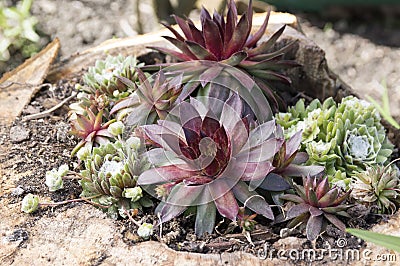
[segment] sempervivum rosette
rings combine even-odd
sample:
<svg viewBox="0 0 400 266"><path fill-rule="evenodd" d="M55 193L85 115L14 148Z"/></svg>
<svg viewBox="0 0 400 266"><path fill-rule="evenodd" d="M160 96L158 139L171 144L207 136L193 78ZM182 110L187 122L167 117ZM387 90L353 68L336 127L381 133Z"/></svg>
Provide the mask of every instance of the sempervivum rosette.
<svg viewBox="0 0 400 266"><path fill-rule="evenodd" d="M235 1L231 0L227 3L228 10L226 20L224 15L216 12L211 16L209 12L203 8L200 15L201 25L200 30L192 20L174 16L175 21L183 33L182 35L172 27L168 25L163 25L170 30L174 37L166 36L162 36L167 40L177 47L180 51L159 47L152 47L152 48L172 56L183 62L203 60L214 61L220 62L243 70L256 80L258 84L275 106L279 104L278 101L283 101L275 94L276 89L271 86L270 81L281 81L288 84L291 83L290 79L282 73L285 69L299 66L296 62L289 60L283 58L294 42L293 42L278 50L272 51L277 40L283 33L285 26L283 26L266 41L259 43L266 30L269 18L269 12L266 17L263 24L256 33L251 34L253 17L252 2L250 0L247 12L239 18L238 17ZM213 76L211 72L209 76Z"/></svg>
<svg viewBox="0 0 400 266"><path fill-rule="evenodd" d="M368 167L366 170L359 173L354 176L351 185L352 191L350 195L359 202L371 207L376 206L378 214L387 212L392 214L396 211L397 207L400 203L400 187L399 170L394 166L382 167L384 166L374 166L372 167Z"/></svg>
<svg viewBox="0 0 400 266"><path fill-rule="evenodd" d="M314 100L306 108L302 99L294 106L290 108L287 113L280 113L276 115L277 122L285 128L287 138L302 128L303 132L302 150L308 151L309 159L309 163L324 165L332 183L343 182L348 185L351 177L357 173L366 169L366 167L377 164L381 165L387 163L393 150L393 146L387 139L384 128L380 121L380 117L378 112L374 106L363 100L351 96L345 97L339 105L330 97L321 104L318 100Z"/></svg>
<svg viewBox="0 0 400 266"><path fill-rule="evenodd" d="M249 121L248 117L242 117L243 104L238 94L233 94L226 102L213 98L199 99L191 98L189 102L183 102L178 105L165 120L160 120L157 125L146 125L142 127L143 132L151 143L160 147L149 152L157 155L151 161L156 167L145 172L138 177L138 185L154 185L147 192L160 195L164 198L155 211L161 216L161 222L167 221L182 213L190 206L195 206L197 210L196 221L196 232L199 236L204 233L213 231L217 212L231 220L236 220L239 210L239 205L237 201L244 203L247 208L270 219L274 217L270 207L263 197L257 194L253 189L260 188L274 190L284 190L289 187L283 178L275 178L269 182L263 182L268 174L273 170L272 159L283 143L283 139L274 137L275 121L266 122L254 128L254 121Z"/></svg>
<svg viewBox="0 0 400 266"><path fill-rule="evenodd" d="M89 67L88 71L83 77L85 85L76 84L75 88L79 91L77 97L79 101L70 105L69 120L72 121L76 120L79 115L87 117L89 116L87 109L96 114L102 112L104 120L112 119L110 116L110 111L116 102L127 97L133 93L136 87L127 85L119 79L123 78L133 83L137 80L136 68L143 64L137 64L136 58L131 56L126 57L120 56L109 56L104 60L97 60L94 67Z"/></svg>
<svg viewBox="0 0 400 266"><path fill-rule="evenodd" d="M138 208L142 205L147 205L148 201L142 198L140 189L132 190L132 188L139 188L136 183L137 176L149 168L150 165L143 153L143 148L139 138L133 137L123 143L118 141L114 143L109 143L93 149L93 153L88 153L82 157L85 169L81 171L82 179L80 183L83 189L81 197L90 197L99 196L90 200L95 203L106 206L105 210L114 218L118 217L119 210L126 210Z"/></svg>
<svg viewBox="0 0 400 266"><path fill-rule="evenodd" d="M128 79L122 77L118 78L128 86L133 88L135 92L125 99L118 102L111 111L111 115L118 112L118 116L121 120L126 115L128 115L127 122L130 125L135 125L143 123L151 123L158 118L163 119L172 108L175 102L182 90L182 74L179 74L173 78L167 79L162 70L153 76L147 77L139 68L137 70L139 85L137 85Z"/></svg>
<svg viewBox="0 0 400 266"><path fill-rule="evenodd" d="M80 114L75 114L75 118L70 118L70 122L71 128L70 134L74 135L80 138L81 140L76 146L71 153L71 157L77 152L84 146L91 150L94 146L105 144L115 137L108 130L109 125L115 122L115 118L106 122L103 122L103 110L99 111L97 114L93 113L90 109L86 109L86 115Z"/></svg>
<svg viewBox="0 0 400 266"><path fill-rule="evenodd" d="M95 94L97 91L110 97L119 98L130 94L129 87L118 79L118 77L123 77L132 80L136 80L136 67L141 66L137 62L136 58L131 56L125 57L121 55L115 56L110 55L104 60L97 60L94 67L89 67L88 72L84 75L83 79L86 85L80 88L80 90L89 94Z"/></svg>
<svg viewBox="0 0 400 266"><path fill-rule="evenodd" d="M384 127L380 122L380 115L373 105L363 100L358 99L354 97L345 97L335 113L338 127L336 135L337 143L342 145L335 149L344 161L345 169L341 169L351 173L365 170L367 165L383 164L388 162L392 153L393 146L387 139Z"/></svg>
<svg viewBox="0 0 400 266"><path fill-rule="evenodd" d="M303 179L303 187L294 183L294 187L297 195L292 194L288 194L281 196L281 199L287 200L296 203L287 211L286 220L291 220L287 227L291 228L299 225L306 228L306 235L309 240L314 240L324 229L329 222L341 230L345 231L346 227L344 223L337 216L350 217L345 211L352 205L344 204L350 192L351 191L341 194L338 187L330 188L327 176L321 179L308 177Z"/></svg>

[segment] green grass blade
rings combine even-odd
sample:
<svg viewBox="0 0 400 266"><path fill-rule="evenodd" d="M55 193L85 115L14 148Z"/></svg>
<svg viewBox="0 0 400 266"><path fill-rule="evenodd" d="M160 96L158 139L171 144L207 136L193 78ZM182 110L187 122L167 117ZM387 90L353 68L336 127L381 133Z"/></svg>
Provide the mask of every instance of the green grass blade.
<svg viewBox="0 0 400 266"><path fill-rule="evenodd" d="M385 113L390 114L390 108L388 92L386 82L385 80L382 80L381 86L383 87L382 104L383 108L385 111Z"/></svg>
<svg viewBox="0 0 400 266"><path fill-rule="evenodd" d="M345 231L368 242L374 243L375 244L395 251L400 252L400 237L387 235L368 231L358 229L348 228Z"/></svg>
<svg viewBox="0 0 400 266"><path fill-rule="evenodd" d="M367 95L368 102L369 100L379 112L386 121L388 122L397 129L400 129L400 126L394 119L391 115L390 113L390 109L389 111L385 111L386 108L382 108L378 102L376 101L371 97Z"/></svg>

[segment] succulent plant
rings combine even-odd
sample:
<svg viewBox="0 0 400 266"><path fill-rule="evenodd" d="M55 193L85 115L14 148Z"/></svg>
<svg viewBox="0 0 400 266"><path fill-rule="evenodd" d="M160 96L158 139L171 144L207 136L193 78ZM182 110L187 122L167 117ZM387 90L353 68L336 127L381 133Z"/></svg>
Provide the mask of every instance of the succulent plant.
<svg viewBox="0 0 400 266"><path fill-rule="evenodd" d="M48 172L47 174L46 172L46 179L45 183L47 187L48 186L50 192L53 192L63 188L63 180L61 176L56 173L52 172Z"/></svg>
<svg viewBox="0 0 400 266"><path fill-rule="evenodd" d="M238 19L236 6L234 1L230 0L228 4L228 11L226 21L223 14L215 12L212 17L208 11L203 8L200 15L201 25L200 31L190 19L185 20L177 16L173 17L185 36L183 36L169 25L163 25L172 32L175 37L162 36L181 51L179 52L171 49L156 47L152 48L175 57L180 61L207 60L216 61L242 69L252 76L256 77L260 87L264 90L269 99L277 105L278 103L274 90L267 81L276 80L290 84L290 79L281 73L280 71L287 68L298 66L294 61L283 60L283 56L289 49L293 43L290 44L276 51L271 51L276 41L284 31L285 25L276 32L266 41L258 44L259 41L263 36L266 30L269 18L269 12L266 17L263 24L257 32L251 35L253 14L252 7L252 1L250 1L247 13L243 14L238 22ZM215 75L211 72L207 73L210 80Z"/></svg>
<svg viewBox="0 0 400 266"><path fill-rule="evenodd" d="M153 225L148 223L144 223L140 225L137 231L137 234L144 239L149 239L153 233Z"/></svg>
<svg viewBox="0 0 400 266"><path fill-rule="evenodd" d="M388 212L392 214L396 211L396 207L400 204L400 187L399 170L394 166L385 167L380 165L368 167L365 171L358 173L354 176L350 185L352 191L350 195L359 202L368 206L377 206L377 212L382 213Z"/></svg>
<svg viewBox="0 0 400 266"><path fill-rule="evenodd" d="M93 149L93 153L84 160L84 170L81 171L82 178L80 182L83 189L81 197L91 197L96 195L100 196L92 199L92 202L106 206L108 214L115 218L118 217L119 210L126 210L140 208L141 205L148 206L148 199L142 197L141 188L139 192L136 182L137 176L150 167L145 155L143 153L143 146L137 143L137 137L132 137L123 143L119 141L112 143L107 143Z"/></svg>
<svg viewBox="0 0 400 266"><path fill-rule="evenodd" d="M131 199L132 202L135 202L139 200L143 197L142 189L138 186L137 187L129 188L125 188L122 194L125 198L127 198Z"/></svg>
<svg viewBox="0 0 400 266"><path fill-rule="evenodd" d="M49 187L49 191L52 192L56 191L63 188L63 177L67 175L69 171L69 169L68 165L64 164L59 167L59 169L52 169L51 171L47 171L45 177L46 179L45 184Z"/></svg>
<svg viewBox="0 0 400 266"><path fill-rule="evenodd" d="M97 60L94 67L89 67L88 71L83 78L86 85L83 86L78 83L75 88L80 92L77 94L78 102L70 104L69 120L73 121L83 116L90 119L89 109L94 114L102 113L104 120L111 120L114 118L110 115L110 111L116 102L127 97L133 93L136 87L132 86L130 87L120 80L121 77L133 83L137 80L136 67L143 64L137 64L136 58L131 56L126 57L120 56L109 56L104 60Z"/></svg>
<svg viewBox="0 0 400 266"><path fill-rule="evenodd" d="M239 206L237 200L245 204L247 208L272 220L273 214L270 207L263 197L257 194L253 189L266 187L271 190L278 188L284 190L289 188L288 183L282 178L274 180L267 184L263 184L263 180L273 169L271 160L280 147L283 140L274 137L275 121L268 121L254 128L252 123L247 117L242 117L243 104L238 94L233 94L227 101L222 101L216 98L191 98L189 102L181 102L170 114L165 120L159 120L157 125L143 125L141 129L150 142L160 147L149 151L159 156L150 156L150 160L156 167L146 171L139 176L138 184L144 186L150 185L147 192L164 196L163 200L157 207L155 212L160 215L161 222L165 222L179 215L190 206L195 206L197 210L195 230L198 235L213 231L217 212L234 222L238 216Z"/></svg>
<svg viewBox="0 0 400 266"><path fill-rule="evenodd" d="M21 207L21 211L25 212L26 213L32 213L36 211L39 207L39 197L35 195L29 193L23 198Z"/></svg>
<svg viewBox="0 0 400 266"><path fill-rule="evenodd" d="M80 91L77 95L78 101L71 104L69 106L70 109L69 114L70 119L76 119L77 114L83 115L87 115L87 109L91 110L93 113L97 113L103 111L104 117L108 117L110 108L114 103L106 94L102 94L99 90L92 94ZM76 88L79 91L81 87L80 85L77 85Z"/></svg>
<svg viewBox="0 0 400 266"><path fill-rule="evenodd" d="M122 121L117 121L109 125L109 127L107 129L109 133L116 137L117 137L123 134L125 129L125 126Z"/></svg>
<svg viewBox="0 0 400 266"><path fill-rule="evenodd" d="M0 2L0 61L8 61L10 58L9 48L12 47L17 50L21 51L24 57L29 57L39 49L39 44L40 36L35 31L35 26L38 22L37 18L32 16L30 12L33 0L21 0L16 6L6 7L4 3L5 1Z"/></svg>
<svg viewBox="0 0 400 266"><path fill-rule="evenodd" d="M137 73L139 80L139 87L133 82L125 78L119 78L127 85L134 88L135 92L129 97L118 102L111 111L111 114L118 112L123 112L123 115L119 115L120 119L127 113L131 113L126 120L129 125L136 125L145 122L151 123L158 117L162 119L167 115L167 111L172 108L182 89L182 74L168 80L162 70L153 76L149 78L139 69L137 69Z"/></svg>
<svg viewBox="0 0 400 266"><path fill-rule="evenodd" d="M99 111L96 115L90 109L86 109L87 116L79 114L75 114L76 119L70 119L71 129L70 134L74 135L82 139L76 146L71 153L71 157L84 146L86 146L90 149L96 145L104 144L114 137L107 129L109 125L115 122L114 118L103 124L103 111Z"/></svg>
<svg viewBox="0 0 400 266"><path fill-rule="evenodd" d="M290 137L300 130L303 130L302 137L302 146L301 151L306 151L309 156L308 164L317 164L324 165L332 183L339 182L344 182L347 186L352 178L355 174L364 170L369 166L377 164L385 164L389 161L393 146L386 137L385 130L380 121L380 116L374 106L363 100L358 99L352 96L344 97L342 102L338 104L330 97L321 104L317 99L313 101L306 107L303 100L298 101L295 106L290 107L287 113L280 113L275 116L277 121L285 130L286 137Z"/></svg>
<svg viewBox="0 0 400 266"><path fill-rule="evenodd" d="M288 177L298 176L314 176L319 174L324 171L324 167L316 165L303 165L308 159L307 153L303 152L299 152L300 146L301 148L302 131L299 131L292 136L288 139L284 141L280 149L275 155L273 159L272 164L274 166L273 173ZM282 132L280 135L283 138L282 128L277 124L278 132Z"/></svg>
<svg viewBox="0 0 400 266"><path fill-rule="evenodd" d="M123 77L129 80L136 81L136 67L141 66L141 64L137 64L136 57L131 56L125 57L121 55L115 56L110 55L104 60L97 60L94 67L89 67L88 72L84 75L83 80L87 86L81 86L80 90L89 94L95 94L96 92L100 92L111 98L122 98L128 96L132 91L133 87L129 87L118 79L117 77Z"/></svg>
<svg viewBox="0 0 400 266"><path fill-rule="evenodd" d="M256 218L257 214L253 214L249 215L245 214L245 208L243 207L239 207L239 211L237 217L238 221L238 225L242 228L243 232L249 231L253 231L255 226L257 223L254 219Z"/></svg>
<svg viewBox="0 0 400 266"><path fill-rule="evenodd" d="M328 221L338 228L344 231L346 228L343 222L339 220L336 216L350 217L345 211L351 206L349 205L342 204L347 198L350 192L348 191L342 195L340 195L340 190L338 187L330 189L328 178L303 177L303 186L297 185L295 182L293 185L297 195L291 194L285 194L280 198L296 203L286 212L286 220L294 219L288 224L289 229L300 224L305 225L307 238L310 240L316 239L323 229Z"/></svg>

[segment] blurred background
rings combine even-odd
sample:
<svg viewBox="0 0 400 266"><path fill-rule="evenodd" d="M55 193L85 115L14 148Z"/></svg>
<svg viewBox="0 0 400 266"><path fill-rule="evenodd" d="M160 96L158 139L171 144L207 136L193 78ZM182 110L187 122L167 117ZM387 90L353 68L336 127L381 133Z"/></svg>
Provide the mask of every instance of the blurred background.
<svg viewBox="0 0 400 266"><path fill-rule="evenodd" d="M55 37L59 37L62 47L60 56L66 56L102 42L111 38L133 36L162 28L159 21L172 22L170 14L174 13L181 16L198 17L200 7L204 6L209 10L223 10L226 0L57 0L0 0L0 75L20 64L23 60L39 50ZM267 0L253 2L255 12L265 12L270 6L273 10L294 13L298 18L303 32L325 50L329 66L349 85L362 95L368 94L379 101L382 94L381 82L385 80L388 86L393 115L400 118L400 71L398 62L400 58L400 0ZM245 11L249 0L236 0L240 13Z"/></svg>

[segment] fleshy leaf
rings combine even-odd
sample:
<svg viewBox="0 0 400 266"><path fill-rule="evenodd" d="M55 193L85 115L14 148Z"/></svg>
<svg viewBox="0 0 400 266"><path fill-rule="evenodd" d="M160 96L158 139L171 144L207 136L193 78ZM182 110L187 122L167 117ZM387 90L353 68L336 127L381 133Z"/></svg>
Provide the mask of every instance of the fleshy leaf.
<svg viewBox="0 0 400 266"><path fill-rule="evenodd" d="M197 210L195 226L196 235L201 236L206 232L210 234L213 232L215 224L216 216L216 208L214 203L213 202L209 202L209 203L197 206Z"/></svg>
<svg viewBox="0 0 400 266"><path fill-rule="evenodd" d="M344 223L338 219L335 215L327 213L324 213L325 218L334 225L341 230L344 231L346 230L346 227Z"/></svg>
<svg viewBox="0 0 400 266"><path fill-rule="evenodd" d="M283 191L289 189L290 187L289 183L281 176L274 173L269 173L259 187L266 190L271 191Z"/></svg>
<svg viewBox="0 0 400 266"><path fill-rule="evenodd" d="M186 165L171 165L169 166L165 166L148 170L140 175L137 180L138 184L143 185L155 184L168 182L180 180L187 177L193 176L194 172L189 170Z"/></svg>
<svg viewBox="0 0 400 266"><path fill-rule="evenodd" d="M310 212L309 211L309 205L304 203L300 203L302 204L295 205L289 209L286 215L286 219L288 220L299 216L302 214Z"/></svg>
<svg viewBox="0 0 400 266"><path fill-rule="evenodd" d="M306 231L307 239L311 241L316 239L321 232L322 230L323 221L323 217L322 215L320 216L311 216L308 221L306 227Z"/></svg>

